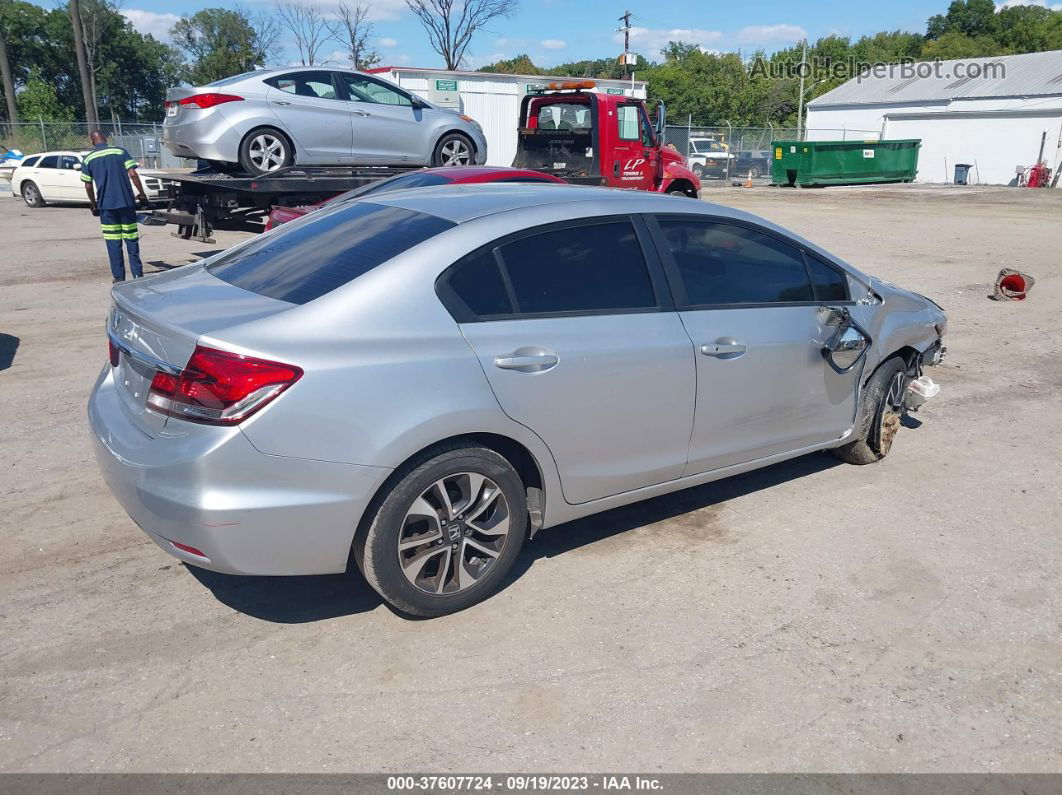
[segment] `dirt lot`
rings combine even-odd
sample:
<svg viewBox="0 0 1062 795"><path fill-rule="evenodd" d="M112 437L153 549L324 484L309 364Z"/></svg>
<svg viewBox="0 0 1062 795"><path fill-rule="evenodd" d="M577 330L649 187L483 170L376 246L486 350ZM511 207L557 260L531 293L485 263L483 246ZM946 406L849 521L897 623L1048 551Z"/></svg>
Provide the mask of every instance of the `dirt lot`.
<svg viewBox="0 0 1062 795"><path fill-rule="evenodd" d="M433 621L408 621L391 613L356 575L291 579L235 578L184 568L148 542L105 490L91 457L84 405L106 353L103 325L110 282L97 223L84 208L27 209L15 199L0 200L0 448L3 452L0 591L0 771L561 771L1062 771L1062 464L1062 192L907 188L883 190L713 189L710 199L751 209L811 237L864 269L929 294L950 311L949 359L932 373L944 388L921 414L922 427L902 430L887 462L860 469L820 454L545 531L526 547L515 578L500 595L462 614ZM165 228L146 228L142 245L149 270L192 261L212 247L175 240ZM1033 272L1039 281L1025 304L989 301L990 283L1003 264ZM220 232L219 246L243 236Z"/></svg>

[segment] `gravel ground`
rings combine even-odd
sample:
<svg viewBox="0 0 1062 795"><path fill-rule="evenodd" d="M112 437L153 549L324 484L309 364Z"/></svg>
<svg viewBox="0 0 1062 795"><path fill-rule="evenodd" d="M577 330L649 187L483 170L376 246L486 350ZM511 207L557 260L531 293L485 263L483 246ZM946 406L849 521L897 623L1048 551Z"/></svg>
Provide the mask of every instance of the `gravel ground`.
<svg viewBox="0 0 1062 795"><path fill-rule="evenodd" d="M549 529L526 546L513 581L498 596L464 613L432 621L407 621L385 608L357 574L310 578L234 578L185 568L150 543L106 492L91 456L84 406L104 356L109 274L96 220L79 207L28 209L16 200L0 200L0 262L0 535L0 771L1062 771L1062 547L1059 543L1062 417L1062 192L904 187L887 189L788 190L719 188L710 199L752 210L808 236L872 273L927 293L950 311L949 358L932 373L943 392L918 415L922 426L902 429L888 461L868 467L845 466L822 454ZM174 239L166 228L149 227L142 244L149 271L182 264L244 237L221 231L216 247ZM1026 303L996 303L987 299L995 274L1004 264L1029 271L1039 280Z"/></svg>

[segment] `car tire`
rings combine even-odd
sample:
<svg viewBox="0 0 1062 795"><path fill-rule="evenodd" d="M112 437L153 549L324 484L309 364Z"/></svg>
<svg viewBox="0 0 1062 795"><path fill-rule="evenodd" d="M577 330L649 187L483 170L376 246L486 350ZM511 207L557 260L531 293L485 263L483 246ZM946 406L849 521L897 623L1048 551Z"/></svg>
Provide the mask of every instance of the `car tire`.
<svg viewBox="0 0 1062 795"><path fill-rule="evenodd" d="M908 380L906 363L900 356L894 356L880 365L864 387L861 413L862 421L856 439L832 451L836 456L847 463L862 465L873 463L882 459L888 454L900 425Z"/></svg>
<svg viewBox="0 0 1062 795"><path fill-rule="evenodd" d="M354 541L354 559L368 582L387 603L406 614L433 618L463 610L493 595L515 562L527 533L528 521L525 487L513 466L497 452L471 443L436 446L395 473L392 484L374 500L363 537Z"/></svg>
<svg viewBox="0 0 1062 795"><path fill-rule="evenodd" d="M279 130L269 127L254 129L244 137L239 149L239 164L244 171L255 176L271 173L293 164L294 160L292 146L288 138Z"/></svg>
<svg viewBox="0 0 1062 795"><path fill-rule="evenodd" d="M36 184L27 180L22 183L20 191L23 199L26 205L33 208L39 208L45 206L46 203Z"/></svg>
<svg viewBox="0 0 1062 795"><path fill-rule="evenodd" d="M671 188L666 191L668 195L684 197L689 197L687 191L681 188Z"/></svg>
<svg viewBox="0 0 1062 795"><path fill-rule="evenodd" d="M441 167L475 165L475 149L470 139L461 133L449 133L441 137L435 148L432 159L432 166Z"/></svg>
<svg viewBox="0 0 1062 795"><path fill-rule="evenodd" d="M753 166L749 172L752 178L758 178L761 174L760 169L757 167Z"/></svg>

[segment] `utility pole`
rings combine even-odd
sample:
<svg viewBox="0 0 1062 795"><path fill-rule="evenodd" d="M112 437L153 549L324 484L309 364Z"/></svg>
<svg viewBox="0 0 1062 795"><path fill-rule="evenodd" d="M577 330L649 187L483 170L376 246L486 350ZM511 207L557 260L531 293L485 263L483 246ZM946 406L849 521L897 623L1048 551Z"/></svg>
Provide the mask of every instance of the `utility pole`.
<svg viewBox="0 0 1062 795"><path fill-rule="evenodd" d="M628 9L618 20L624 22L624 27L617 29L624 33L624 54L623 58L624 72L624 79L629 75L629 39L631 27L630 23L631 13Z"/></svg>
<svg viewBox="0 0 1062 795"><path fill-rule="evenodd" d="M803 45L800 72L798 111L797 140L802 142L803 130L803 114L804 94L807 48L807 41L805 38Z"/></svg>
<svg viewBox="0 0 1062 795"><path fill-rule="evenodd" d="M85 49L82 22L80 13L79 0L69 0L69 10L74 36L74 41L77 58L86 117L90 132L98 128L98 120L91 89L91 75L89 71L88 61Z"/></svg>

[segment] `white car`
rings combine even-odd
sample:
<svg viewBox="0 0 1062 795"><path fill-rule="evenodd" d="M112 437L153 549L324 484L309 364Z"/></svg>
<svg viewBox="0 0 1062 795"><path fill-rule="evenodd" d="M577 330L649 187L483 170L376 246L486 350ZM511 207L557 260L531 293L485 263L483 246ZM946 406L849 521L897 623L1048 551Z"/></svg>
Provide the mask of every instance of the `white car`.
<svg viewBox="0 0 1062 795"><path fill-rule="evenodd" d="M15 169L11 179L12 192L21 195L29 207L43 207L47 202L88 204L88 199L80 173L83 159L91 150L79 151L55 151L36 154L25 157ZM156 172L140 170L141 181L150 202L167 198L169 183Z"/></svg>
<svg viewBox="0 0 1062 795"><path fill-rule="evenodd" d="M710 177L722 179L726 177L731 169L734 157L723 143L713 138L697 137L690 137L687 162L690 169L700 178Z"/></svg>

